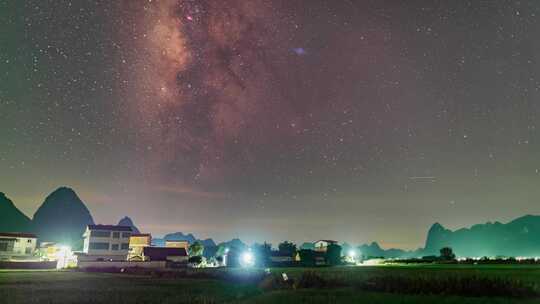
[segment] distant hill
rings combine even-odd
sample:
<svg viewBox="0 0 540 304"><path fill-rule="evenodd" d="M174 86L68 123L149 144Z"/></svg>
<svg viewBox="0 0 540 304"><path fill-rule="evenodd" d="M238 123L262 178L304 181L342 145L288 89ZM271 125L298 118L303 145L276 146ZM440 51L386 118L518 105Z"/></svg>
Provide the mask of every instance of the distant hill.
<svg viewBox="0 0 540 304"><path fill-rule="evenodd" d="M88 209L72 189L65 187L60 187L49 195L35 213L32 222L32 230L37 234L40 241L50 241L68 244L75 248L81 247L82 241L82 235L87 225L95 223Z"/></svg>
<svg viewBox="0 0 540 304"><path fill-rule="evenodd" d="M157 246L165 246L165 243L167 240L172 241L187 241L190 245L197 241L201 243L204 247L215 247L216 245L212 238L208 238L203 240L199 239L198 239L191 233L183 234L185 233L179 232L174 232L176 233L171 233L166 235L161 239L158 238L153 240L154 245Z"/></svg>
<svg viewBox="0 0 540 304"><path fill-rule="evenodd" d="M136 234L140 234L140 232L138 228L134 225L133 221L128 217L126 216L120 220L118 224L120 226L124 226L131 227L133 233Z"/></svg>
<svg viewBox="0 0 540 304"><path fill-rule="evenodd" d="M249 247L239 239L237 238L232 239L232 240L220 243L218 246L222 246L230 248L235 248L239 250L244 250Z"/></svg>
<svg viewBox="0 0 540 304"><path fill-rule="evenodd" d="M10 199L6 197L4 193L0 192L0 232L29 232L31 229L31 220L18 209L16 207Z"/></svg>
<svg viewBox="0 0 540 304"><path fill-rule="evenodd" d="M373 242L370 244L363 244L358 247L363 256L368 257L373 257L396 258L405 258L419 256L421 255L420 250L414 251L410 251L399 249L394 248L386 249L381 248L377 242Z"/></svg>
<svg viewBox="0 0 540 304"><path fill-rule="evenodd" d="M208 247L216 247L216 243L210 238L209 238L202 240L198 240L205 248Z"/></svg>
<svg viewBox="0 0 540 304"><path fill-rule="evenodd" d="M305 242L297 249L302 250L314 250L315 248L314 244L310 242Z"/></svg>
<svg viewBox="0 0 540 304"><path fill-rule="evenodd" d="M181 232L175 232L177 233L172 233L165 235L163 239L166 241L168 240L171 241L186 241L190 244L194 243L196 240L195 236L194 235L190 233L188 234L184 234Z"/></svg>
<svg viewBox="0 0 540 304"><path fill-rule="evenodd" d="M447 246L451 247L457 256L479 257L484 256L516 256L533 257L540 256L540 216L526 215L505 224L498 222L474 225L469 228L464 228L454 231L444 228L441 224L436 223L429 229L424 250L424 255L438 255L440 248Z"/></svg>

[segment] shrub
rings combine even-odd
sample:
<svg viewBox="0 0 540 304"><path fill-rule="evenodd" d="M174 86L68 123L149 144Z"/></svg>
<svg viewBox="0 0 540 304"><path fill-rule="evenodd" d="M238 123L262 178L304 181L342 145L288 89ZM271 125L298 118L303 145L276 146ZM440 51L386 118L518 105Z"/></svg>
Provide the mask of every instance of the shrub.
<svg viewBox="0 0 540 304"><path fill-rule="evenodd" d="M321 276L320 274L314 271L304 271L298 280L299 281L295 284L296 288L322 288L327 287L328 283L326 279Z"/></svg>
<svg viewBox="0 0 540 304"><path fill-rule="evenodd" d="M203 259L201 256L193 256L189 258L188 262L193 264L197 264L197 265L202 263Z"/></svg>
<svg viewBox="0 0 540 304"><path fill-rule="evenodd" d="M500 297L532 297L540 295L535 290L533 286L527 285L520 281L497 278L492 278L472 276L461 277L455 276L440 278L410 277L400 276L383 276L371 278L360 284L360 288L364 290L382 292L412 294L434 294L455 295L477 297L485 296Z"/></svg>
<svg viewBox="0 0 540 304"><path fill-rule="evenodd" d="M259 288L263 290L268 291L284 289L289 289L293 287L294 281L290 279L286 281L279 275L269 275L264 278L259 284Z"/></svg>

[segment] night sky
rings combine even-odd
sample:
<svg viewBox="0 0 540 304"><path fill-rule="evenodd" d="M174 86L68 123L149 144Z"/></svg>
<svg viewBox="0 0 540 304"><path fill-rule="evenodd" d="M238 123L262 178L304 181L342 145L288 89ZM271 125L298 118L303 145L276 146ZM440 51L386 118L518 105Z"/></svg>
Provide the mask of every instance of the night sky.
<svg viewBox="0 0 540 304"><path fill-rule="evenodd" d="M0 11L0 188L30 217L49 192L62 185L73 187L90 209L97 223L114 223L128 214L142 230L158 235L177 230L222 240L239 237L248 242L267 240L275 244L284 238L299 242L328 238L355 243L378 241L385 247L415 248L423 245L428 227L436 221L452 229L488 221L507 221L524 214L540 214L540 1L431 1L151 0L85 1L49 0L1 0Z"/></svg>

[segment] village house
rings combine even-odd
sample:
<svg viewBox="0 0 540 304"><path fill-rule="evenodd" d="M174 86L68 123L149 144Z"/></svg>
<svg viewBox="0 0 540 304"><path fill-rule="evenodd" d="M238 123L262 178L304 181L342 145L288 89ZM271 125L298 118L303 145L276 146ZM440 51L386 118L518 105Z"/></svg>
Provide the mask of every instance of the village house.
<svg viewBox="0 0 540 304"><path fill-rule="evenodd" d="M187 264L189 258L187 252L184 248L168 247L143 247L143 261L165 261L175 263Z"/></svg>
<svg viewBox="0 0 540 304"><path fill-rule="evenodd" d="M127 226L105 225L88 225L83 237L84 237L84 246L83 253L78 255L78 261L126 261L128 256L130 240L132 233L132 228Z"/></svg>
<svg viewBox="0 0 540 304"><path fill-rule="evenodd" d="M290 253L286 254L279 251L271 251L270 254L270 260L271 264L275 267L286 267L292 265L296 262L296 254L294 254L294 255Z"/></svg>
<svg viewBox="0 0 540 304"><path fill-rule="evenodd" d="M184 248L187 252L189 248L189 243L188 241L180 240L166 240L165 245L165 247L170 248Z"/></svg>
<svg viewBox="0 0 540 304"><path fill-rule="evenodd" d="M33 234L23 233L0 233L0 260L9 261L16 261L21 260L21 261L34 259L34 255L36 248L37 241L37 237Z"/></svg>
<svg viewBox="0 0 540 304"><path fill-rule="evenodd" d="M150 234L132 234L129 240L129 246L128 261L143 261L144 257L143 252L144 248L151 246L152 238Z"/></svg>
<svg viewBox="0 0 540 304"><path fill-rule="evenodd" d="M338 244L338 242L333 240L319 240L314 243L314 250L317 252L325 252L327 251L327 247L332 244Z"/></svg>

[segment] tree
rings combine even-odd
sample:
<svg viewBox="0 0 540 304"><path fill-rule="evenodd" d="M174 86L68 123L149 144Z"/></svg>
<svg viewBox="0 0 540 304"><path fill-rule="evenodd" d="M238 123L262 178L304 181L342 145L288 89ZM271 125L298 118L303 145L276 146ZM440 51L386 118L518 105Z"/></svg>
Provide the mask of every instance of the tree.
<svg viewBox="0 0 540 304"><path fill-rule="evenodd" d="M215 256L218 257L223 256L228 253L227 252L228 248L225 246L221 244L219 245L218 246L218 250L217 248Z"/></svg>
<svg viewBox="0 0 540 304"><path fill-rule="evenodd" d="M202 263L203 259L202 256L193 256L189 258L188 262L194 264L198 265Z"/></svg>
<svg viewBox="0 0 540 304"><path fill-rule="evenodd" d="M242 250L237 247L233 246L231 247L230 247L228 252L226 255L226 266L229 267L239 267L240 265L240 259L242 252Z"/></svg>
<svg viewBox="0 0 540 304"><path fill-rule="evenodd" d="M189 254L191 257L196 256L202 256L204 251L204 247L199 241L195 241L189 248Z"/></svg>
<svg viewBox="0 0 540 304"><path fill-rule="evenodd" d="M342 249L340 245L334 244L329 244L327 247L326 256L326 260L329 265L339 265L341 262L341 253Z"/></svg>
<svg viewBox="0 0 540 304"><path fill-rule="evenodd" d="M301 263L304 266L314 266L315 264L315 252L314 250L306 249L301 249L299 252Z"/></svg>
<svg viewBox="0 0 540 304"><path fill-rule="evenodd" d="M283 255L288 256L294 257L296 255L297 249L296 245L294 243L286 241L283 242L278 245L278 247L279 253Z"/></svg>
<svg viewBox="0 0 540 304"><path fill-rule="evenodd" d="M255 257L255 264L260 267L264 267L269 265L270 263L271 249L271 244L265 242L262 244L254 244L252 249Z"/></svg>
<svg viewBox="0 0 540 304"><path fill-rule="evenodd" d="M455 258L455 254L453 253L453 249L450 247L444 247L440 249L440 258L443 260L449 261L450 260L454 260Z"/></svg>

